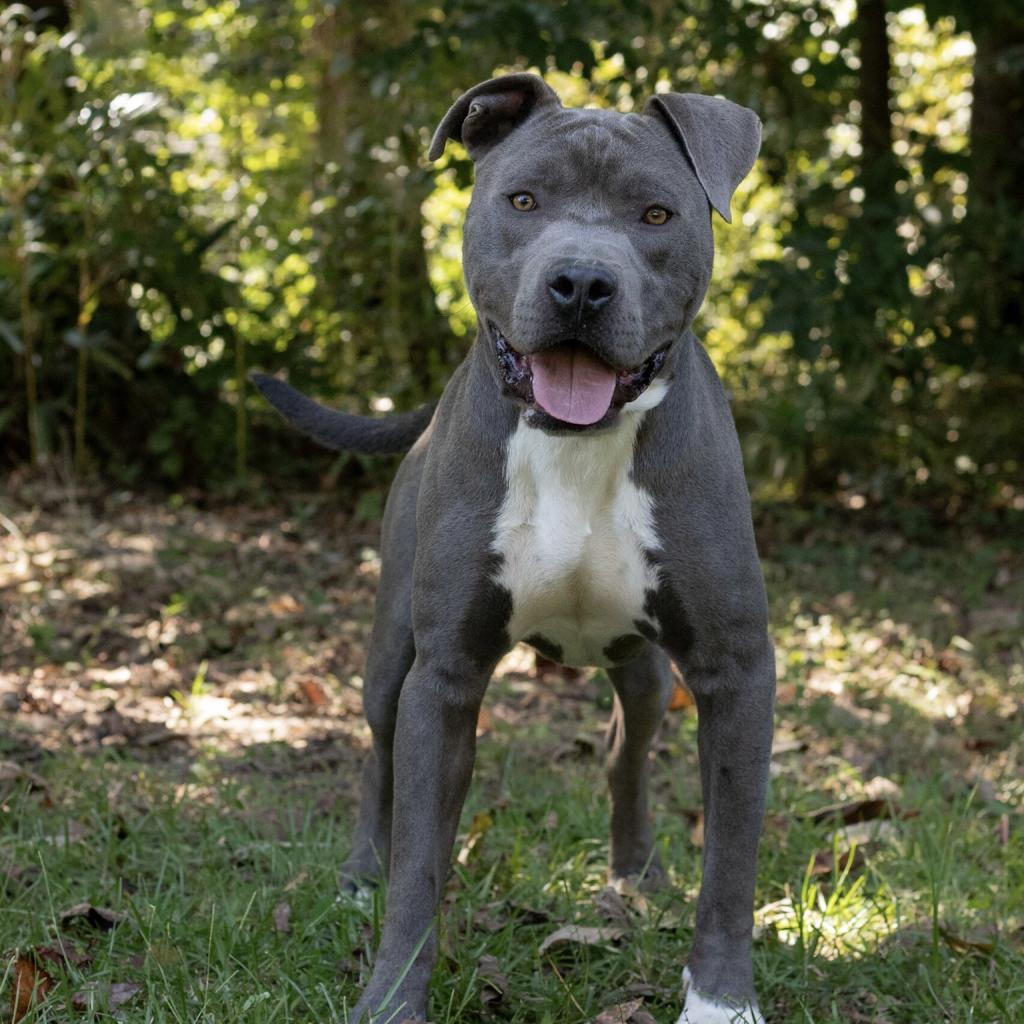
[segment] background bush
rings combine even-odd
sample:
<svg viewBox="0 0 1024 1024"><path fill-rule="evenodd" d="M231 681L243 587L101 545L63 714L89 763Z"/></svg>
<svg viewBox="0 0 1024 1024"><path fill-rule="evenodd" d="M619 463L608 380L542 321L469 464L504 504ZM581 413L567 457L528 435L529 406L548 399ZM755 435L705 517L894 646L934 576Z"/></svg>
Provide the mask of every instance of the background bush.
<svg viewBox="0 0 1024 1024"><path fill-rule="evenodd" d="M75 3L8 4L0 15L0 468L43 464L117 483L218 488L256 477L277 483L313 483L326 463L281 427L244 382L249 367L286 372L295 383L348 410L385 411L434 397L471 342L474 320L459 277L459 217L467 201L472 168L456 146L436 169L423 160L429 135L455 95L498 70L541 70L565 101L634 109L659 89L717 91L758 111L767 126L762 160L739 194L734 225L717 224L720 259L700 329L731 390L757 495L801 499L836 493L849 505L896 501L943 513L1024 508L1018 407L1024 375L1022 334L1024 139L1024 9L1016 2L841 0L619 0L405 2L85 0ZM361 463L338 460L334 473L362 473Z"/></svg>

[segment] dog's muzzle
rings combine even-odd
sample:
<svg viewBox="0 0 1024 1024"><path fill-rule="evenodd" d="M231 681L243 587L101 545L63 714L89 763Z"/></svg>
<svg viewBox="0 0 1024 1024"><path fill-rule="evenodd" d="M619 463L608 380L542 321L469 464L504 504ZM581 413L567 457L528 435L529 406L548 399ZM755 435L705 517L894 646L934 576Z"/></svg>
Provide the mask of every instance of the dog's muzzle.
<svg viewBox="0 0 1024 1024"><path fill-rule="evenodd" d="M504 378L504 390L541 414L544 421L537 425L581 429L601 425L613 416L614 412L640 397L661 370L668 352L667 346L655 352L636 368L616 370L579 342L569 341L531 355L523 354L514 349L502 331L492 322L488 321L488 328L492 337Z"/></svg>

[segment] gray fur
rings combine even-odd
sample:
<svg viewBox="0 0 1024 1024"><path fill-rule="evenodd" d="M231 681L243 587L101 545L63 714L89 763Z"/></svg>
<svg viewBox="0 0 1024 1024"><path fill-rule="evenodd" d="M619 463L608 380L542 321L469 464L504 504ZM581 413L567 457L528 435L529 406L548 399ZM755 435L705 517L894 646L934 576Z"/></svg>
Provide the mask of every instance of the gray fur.
<svg viewBox="0 0 1024 1024"><path fill-rule="evenodd" d="M761 131L755 115L723 100L662 94L641 114L564 109L540 78L517 75L482 83L457 100L435 135L429 154L439 156L448 138L464 140L477 164L477 179L465 226L464 268L480 327L473 348L446 388L434 416L400 468L384 514L382 578L365 684L366 711L373 733L354 848L342 875L353 881L391 869L386 917L373 975L349 1021L426 1019L428 980L436 958L435 917L474 760L476 718L493 668L510 643L511 596L495 580L501 567L491 545L506 489L505 451L519 425L554 433L570 429L535 406L528 381L517 379L502 355L503 338L525 357L571 340L625 374L646 366L668 385L661 403L645 413L633 452L633 479L652 498L658 548L646 553L657 574L641 619L608 642L613 656L634 658L609 670L616 693L607 760L612 801L611 864L612 875L662 877L647 809L648 751L671 690L670 657L681 668L698 704L701 774L706 807L704 873L689 964L695 989L705 998L755 1003L750 950L757 846L767 786L775 680L766 604L738 443L725 395L709 359L689 329L709 285L713 255L710 209L729 216L729 198L755 156ZM589 310L552 301L550 276L564 266L587 267L615 282L613 299ZM650 204L672 209L673 218L656 228L640 219ZM524 189L537 195L537 209L523 214L507 198ZM621 415L614 401L604 419L588 429L602 430Z"/></svg>
<svg viewBox="0 0 1024 1024"><path fill-rule="evenodd" d="M407 451L426 428L432 418L436 404L432 403L408 412L377 418L348 414L328 408L314 401L286 383L268 375L254 372L249 377L264 396L293 427L329 449L374 454L398 453Z"/></svg>

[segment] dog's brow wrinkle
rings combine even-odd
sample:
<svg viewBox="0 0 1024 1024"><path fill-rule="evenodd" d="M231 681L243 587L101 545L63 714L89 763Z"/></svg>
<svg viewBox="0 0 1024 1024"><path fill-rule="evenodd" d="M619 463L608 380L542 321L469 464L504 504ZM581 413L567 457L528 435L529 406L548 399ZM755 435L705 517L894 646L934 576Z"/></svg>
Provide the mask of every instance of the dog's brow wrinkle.
<svg viewBox="0 0 1024 1024"><path fill-rule="evenodd" d="M596 176L603 173L610 158L616 149L616 135L605 126L594 124L587 124L578 127L569 133L568 141L575 151L575 157L579 162L578 166L588 167L591 175Z"/></svg>

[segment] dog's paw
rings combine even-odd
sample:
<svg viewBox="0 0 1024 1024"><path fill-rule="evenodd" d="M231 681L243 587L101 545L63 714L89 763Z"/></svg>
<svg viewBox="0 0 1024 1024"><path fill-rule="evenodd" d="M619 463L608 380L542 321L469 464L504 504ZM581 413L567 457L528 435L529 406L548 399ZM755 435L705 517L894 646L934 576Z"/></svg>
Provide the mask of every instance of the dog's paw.
<svg viewBox="0 0 1024 1024"><path fill-rule="evenodd" d="M646 893L655 893L668 888L668 876L658 855L655 853L633 865L623 865L613 866L609 873L609 885L619 891L634 889Z"/></svg>
<svg viewBox="0 0 1024 1024"><path fill-rule="evenodd" d="M384 881L385 872L374 851L370 848L362 851L354 851L342 866L338 876L339 886L343 892L351 894L371 891L376 888Z"/></svg>
<svg viewBox="0 0 1024 1024"><path fill-rule="evenodd" d="M756 1006L738 1007L702 994L693 986L690 972L687 967L683 973L683 985L685 996L685 1004L676 1024L765 1024L765 1019Z"/></svg>

